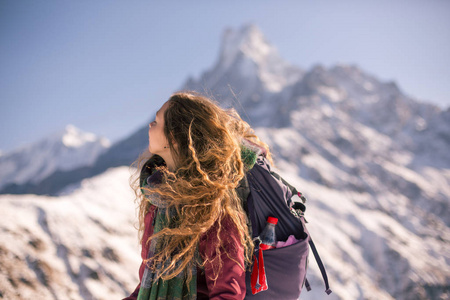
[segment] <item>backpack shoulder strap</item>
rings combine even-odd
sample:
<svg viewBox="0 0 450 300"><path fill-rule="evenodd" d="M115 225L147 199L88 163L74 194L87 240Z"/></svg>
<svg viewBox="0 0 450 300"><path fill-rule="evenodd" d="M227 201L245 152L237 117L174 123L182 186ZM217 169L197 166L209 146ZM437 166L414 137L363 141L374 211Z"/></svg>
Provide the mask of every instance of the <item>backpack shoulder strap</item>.
<svg viewBox="0 0 450 300"><path fill-rule="evenodd" d="M240 200L245 212L247 216L247 225L249 232L250 236L252 236L252 225L249 213L248 203L247 200L250 193L250 190L247 178L247 174L246 173L239 183L238 187L235 189L236 193Z"/></svg>
<svg viewBox="0 0 450 300"><path fill-rule="evenodd" d="M248 209L247 200L249 193L250 195L250 190L247 178L247 177L246 173L239 183L238 187L235 190L237 194L237 195L241 201L243 207L246 213L248 213Z"/></svg>
<svg viewBox="0 0 450 300"><path fill-rule="evenodd" d="M293 195L299 194L296 188L290 184L285 180L280 175L275 172L271 170L270 169L270 174L279 180L291 190L292 194Z"/></svg>

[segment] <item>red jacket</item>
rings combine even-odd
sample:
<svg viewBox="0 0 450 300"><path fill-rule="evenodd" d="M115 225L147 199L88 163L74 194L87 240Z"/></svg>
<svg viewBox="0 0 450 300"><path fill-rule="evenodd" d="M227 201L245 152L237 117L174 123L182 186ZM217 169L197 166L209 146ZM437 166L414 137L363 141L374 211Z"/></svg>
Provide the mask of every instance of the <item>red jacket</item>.
<svg viewBox="0 0 450 300"><path fill-rule="evenodd" d="M197 269L197 299L213 299L217 300L222 299L244 299L246 291L245 281L244 260L243 247L239 240L237 229L231 221L227 218L222 221L222 230L220 236L223 245L222 246L225 251L222 254L222 267L216 282L213 281L214 275L213 270L217 265L215 246L218 242L217 237L217 223L206 233L202 236L199 245L199 250L200 254L203 258L208 257L212 262L206 264L204 270ZM143 237L141 256L143 260L147 258L149 244L146 246L146 242L153 233L153 228L152 224L156 209L156 206L151 206L145 217L145 229ZM128 297L122 300L136 300L139 292L140 282L134 292ZM139 270L139 277L141 282L146 264L142 263Z"/></svg>

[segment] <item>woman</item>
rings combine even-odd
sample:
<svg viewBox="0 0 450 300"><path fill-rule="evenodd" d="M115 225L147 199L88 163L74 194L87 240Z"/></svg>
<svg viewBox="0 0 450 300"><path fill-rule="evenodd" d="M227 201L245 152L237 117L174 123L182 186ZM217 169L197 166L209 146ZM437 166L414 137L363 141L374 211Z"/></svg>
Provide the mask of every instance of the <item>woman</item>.
<svg viewBox="0 0 450 300"><path fill-rule="evenodd" d="M262 151L268 153L267 146L259 141L250 128L233 110L224 110L207 98L191 92L173 94L156 114L156 118L149 126L149 151L152 155L142 168L139 180L140 194L139 228L142 235L142 264L139 271L140 283L128 299L243 299L245 295L245 266L250 262L253 246L247 225L247 218L235 190L247 169L254 164L257 154Z"/></svg>

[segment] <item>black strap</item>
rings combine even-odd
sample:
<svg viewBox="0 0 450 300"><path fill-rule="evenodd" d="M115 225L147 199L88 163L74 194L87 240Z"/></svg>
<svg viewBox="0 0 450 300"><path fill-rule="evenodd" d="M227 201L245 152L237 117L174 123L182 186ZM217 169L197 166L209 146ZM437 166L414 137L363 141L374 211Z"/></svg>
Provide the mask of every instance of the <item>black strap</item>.
<svg viewBox="0 0 450 300"><path fill-rule="evenodd" d="M309 290L310 292L311 288L310 285L306 277L305 280L305 286L308 292Z"/></svg>
<svg viewBox="0 0 450 300"><path fill-rule="evenodd" d="M253 233L252 226L252 222L251 220L249 210L250 212L249 204L251 207L252 203L248 204L248 197L250 193L250 190L246 173L240 182L238 186L235 190L237 194L237 195L241 201L241 204L247 216L247 225L249 232L251 238Z"/></svg>
<svg viewBox="0 0 450 300"><path fill-rule="evenodd" d="M317 250L311 238L310 237L309 244L312 250L317 263L321 272L325 285L326 289L325 291L328 295L332 292L329 287L328 279L325 268L321 260ZM311 289L307 280L306 279L305 285L308 291Z"/></svg>

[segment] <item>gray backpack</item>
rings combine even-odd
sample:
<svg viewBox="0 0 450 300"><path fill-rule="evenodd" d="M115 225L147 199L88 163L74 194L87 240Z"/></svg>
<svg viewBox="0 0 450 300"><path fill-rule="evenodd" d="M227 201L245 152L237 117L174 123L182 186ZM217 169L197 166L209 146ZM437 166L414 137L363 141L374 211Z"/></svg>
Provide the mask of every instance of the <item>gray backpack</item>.
<svg viewBox="0 0 450 300"><path fill-rule="evenodd" d="M308 262L309 248L310 246L320 269L325 285L327 294L331 293L326 272L315 246L306 228L304 216L306 199L292 186L270 169L270 165L265 157L259 156L253 168L248 171L236 191L242 201L250 223L248 227L253 239L257 240L259 235L266 225L266 221L269 216L279 218L276 227L276 236L279 241L285 241L290 235L294 235L299 242L285 247L261 251L258 246L258 242L255 242L254 266L252 271L246 271L246 299L299 299L303 285L309 290L311 289L306 277ZM263 269L268 289L254 294L255 287L260 285L261 273L257 274L259 270ZM293 202L292 196L298 194L302 202Z"/></svg>

